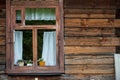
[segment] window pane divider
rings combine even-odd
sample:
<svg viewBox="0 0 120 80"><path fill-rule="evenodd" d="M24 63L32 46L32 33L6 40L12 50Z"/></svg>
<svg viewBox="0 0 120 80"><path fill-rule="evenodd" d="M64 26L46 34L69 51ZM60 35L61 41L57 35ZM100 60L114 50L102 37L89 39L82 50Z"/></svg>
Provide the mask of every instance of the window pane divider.
<svg viewBox="0 0 120 80"><path fill-rule="evenodd" d="M37 29L35 28L34 27L32 31L33 33L32 32L33 40L33 65L36 69L37 63Z"/></svg>

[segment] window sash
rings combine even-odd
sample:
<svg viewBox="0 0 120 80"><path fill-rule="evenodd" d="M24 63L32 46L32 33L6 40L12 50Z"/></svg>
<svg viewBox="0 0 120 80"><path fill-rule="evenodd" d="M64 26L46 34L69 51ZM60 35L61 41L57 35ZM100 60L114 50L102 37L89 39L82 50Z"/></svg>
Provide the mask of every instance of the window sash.
<svg viewBox="0 0 120 80"><path fill-rule="evenodd" d="M62 37L62 29L63 31L62 27L63 25L62 20L63 22L62 16L63 18L62 13L62 1L58 1L60 0L51 3L47 3L43 1L17 1L13 2L9 0L7 2L7 30L5 31L9 31L6 34L6 54L7 52L6 58L7 56L6 61L7 61L6 64L6 73L10 74L11 75L15 75L13 74L18 75L16 74L23 75L27 75L25 74L30 75L28 74L35 75L40 75L45 74L46 76L48 72L48 74L64 73L64 59L63 54L60 53L63 53L63 46L62 41L63 43L62 39L59 38ZM56 57L57 61L55 62L57 62L57 66L51 66L53 67L49 66L41 67L37 66L37 63L32 64L35 65L35 66L30 67L24 66L20 67L18 66L14 66L14 59L12 57L14 56L14 52L13 48L14 46L12 40L13 42L13 30L32 30L33 32L32 36L33 35L34 35L37 33L36 29L55 29L57 33L56 32L57 40L56 44L57 46L57 50L56 48L57 53ZM25 8L55 8L56 10L56 24L54 25L25 25L25 16L24 11L25 13ZM17 23L16 25L16 21L15 10L21 10L21 23ZM34 51L33 61L37 62L37 59L35 59L37 56L37 50L34 48L35 53ZM33 46L36 46L36 44L35 45L34 43L36 43L35 35L34 37L33 38L34 42L32 43L34 44ZM37 4L33 6L32 4Z"/></svg>

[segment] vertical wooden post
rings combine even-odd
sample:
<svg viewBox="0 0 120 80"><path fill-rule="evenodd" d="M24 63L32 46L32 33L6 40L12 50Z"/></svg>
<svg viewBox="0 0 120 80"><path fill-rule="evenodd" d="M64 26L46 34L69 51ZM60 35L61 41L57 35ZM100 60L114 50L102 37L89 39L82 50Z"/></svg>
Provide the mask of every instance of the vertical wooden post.
<svg viewBox="0 0 120 80"><path fill-rule="evenodd" d="M59 35L60 39L60 45L59 43L60 47L60 51L59 49L60 55L60 68L64 73L64 31L63 33L64 29L63 31L64 26L63 21L64 23L64 17L63 4L63 0L59 0L60 12L60 27L59 25L60 29L59 27L60 31Z"/></svg>
<svg viewBox="0 0 120 80"><path fill-rule="evenodd" d="M10 5L10 0L6 0L6 71L7 73L8 69L10 69L11 66L10 63L11 65L10 60L11 60L10 57L11 56L10 53L11 52L10 49L10 41L11 43L10 38L10 31L11 33L10 29L11 31L10 26L11 26L10 22L11 24L10 19L11 10Z"/></svg>
<svg viewBox="0 0 120 80"><path fill-rule="evenodd" d="M33 42L33 62L35 68L37 65L37 29L33 28L32 32Z"/></svg>

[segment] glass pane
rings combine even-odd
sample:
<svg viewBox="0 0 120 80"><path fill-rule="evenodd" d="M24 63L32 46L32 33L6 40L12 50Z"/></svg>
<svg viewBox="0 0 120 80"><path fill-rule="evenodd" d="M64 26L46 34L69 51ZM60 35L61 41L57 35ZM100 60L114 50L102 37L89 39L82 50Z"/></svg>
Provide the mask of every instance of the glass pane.
<svg viewBox="0 0 120 80"><path fill-rule="evenodd" d="M55 8L26 8L25 11L25 24L28 25L55 25L56 23L56 17Z"/></svg>
<svg viewBox="0 0 120 80"><path fill-rule="evenodd" d="M55 66L56 64L56 31L54 30L38 30L37 34L38 46L38 66Z"/></svg>
<svg viewBox="0 0 120 80"><path fill-rule="evenodd" d="M21 15L21 10L16 10L16 23L21 23L21 18L22 20Z"/></svg>
<svg viewBox="0 0 120 80"><path fill-rule="evenodd" d="M32 31L30 30L18 30L20 31L17 30L15 31L14 32L14 64L17 66L32 66L33 62L32 59L33 61L33 57L32 44Z"/></svg>

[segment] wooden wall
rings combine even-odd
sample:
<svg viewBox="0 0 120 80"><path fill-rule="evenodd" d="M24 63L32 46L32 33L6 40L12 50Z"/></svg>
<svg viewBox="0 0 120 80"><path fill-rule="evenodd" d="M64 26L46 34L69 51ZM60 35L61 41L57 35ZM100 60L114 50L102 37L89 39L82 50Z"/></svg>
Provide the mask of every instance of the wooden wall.
<svg viewBox="0 0 120 80"><path fill-rule="evenodd" d="M115 80L114 73L115 75L114 68L114 53L119 53L120 51L120 47L119 49L120 43L120 33L119 35L120 29L120 19L117 19L119 16L117 12L119 12L120 2L119 0L64 0L64 33L65 43L64 47L65 51L65 74L64 74L60 76L8 76L4 74L0 74L0 80L35 80L35 77L37 77L41 80L90 80ZM4 5L0 5L0 73L4 73L5 67L5 3Z"/></svg>
<svg viewBox="0 0 120 80"><path fill-rule="evenodd" d="M119 32L120 23L120 19L116 19L116 9L118 8L119 4L116 0L116 3L115 0L67 0L64 5L65 29L64 27L65 33L65 55L66 73L72 75L73 75L77 78L81 79L85 79L88 78L88 80L92 79L99 80L114 80L114 55L112 54L116 53L118 45L119 47L120 45L120 38L117 36L120 35L116 32Z"/></svg>

